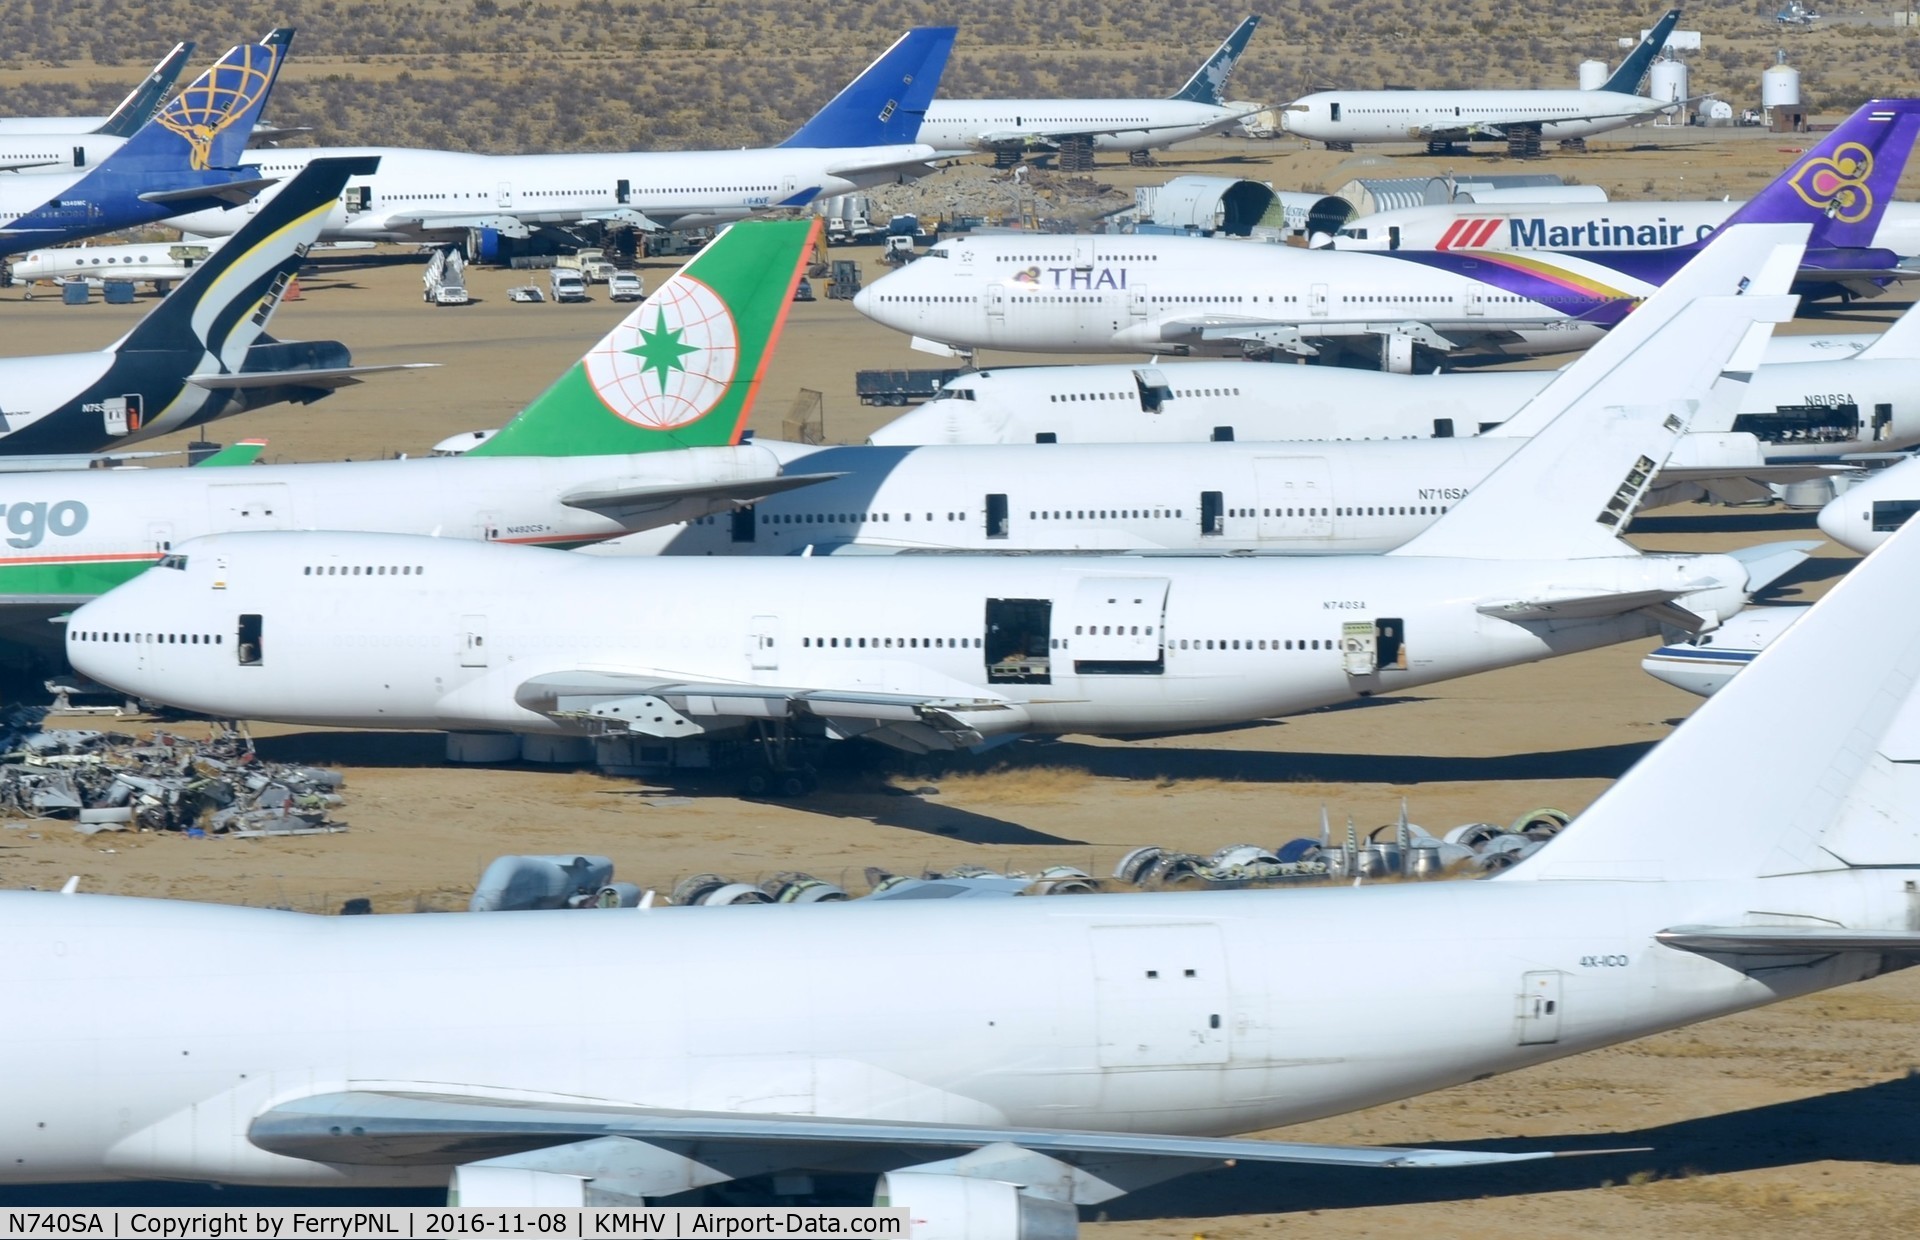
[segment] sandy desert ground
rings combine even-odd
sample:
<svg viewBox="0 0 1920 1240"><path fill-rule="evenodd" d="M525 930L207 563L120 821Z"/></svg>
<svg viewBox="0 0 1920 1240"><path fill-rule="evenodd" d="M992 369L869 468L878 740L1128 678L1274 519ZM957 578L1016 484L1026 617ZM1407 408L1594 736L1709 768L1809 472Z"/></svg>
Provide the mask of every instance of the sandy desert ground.
<svg viewBox="0 0 1920 1240"><path fill-rule="evenodd" d="M56 821L0 832L0 884L52 886L77 873L85 890L333 910L358 895L385 912L461 907L483 864L500 853L582 851L611 855L621 877L661 888L700 870L751 878L790 868L856 882L867 865L905 872L966 862L996 867L1073 863L1104 872L1125 849L1147 841L1205 852L1240 840L1271 844L1316 829L1321 806L1366 828L1391 820L1404 796L1416 821L1437 829L1479 819L1505 821L1540 805L1580 810L1697 704L1639 672L1639 644L1497 673L1371 703L1204 735L1118 742L1082 737L1028 743L927 776L883 761L831 771L819 796L790 805L739 801L721 779L657 785L580 770L448 767L437 736L256 728L265 754L344 767L352 831L338 836L242 842L145 835L82 837ZM1115 1202L1086 1234L1103 1238L1403 1235L1516 1237L1614 1235L1851 1237L1909 1235L1920 1216L1920 1077L1920 975L1900 976L1426 1098L1289 1130L1296 1139L1379 1143L1488 1142L1503 1148L1649 1148L1647 1152L1475 1173L1340 1173L1242 1168L1198 1176ZM275 461L419 453L448 433L502 423L624 312L602 299L583 306L514 305L503 294L520 273L472 272L476 306L439 310L420 303L417 264L327 260L273 325L283 338L341 338L362 362L436 361L442 369L374 381L308 408L281 407L215 426L213 438L266 435ZM885 416L852 398L856 366L935 364L837 302L796 306L753 421L771 435L800 387L824 393L828 438L856 442ZM1720 145L1698 134L1667 140L1624 139L1576 159L1589 178L1629 189L1704 175L1738 194L1766 179L1795 140L1742 138ZM18 354L104 345L144 309L23 300L19 289L0 292L0 348ZM1679 507L1642 519L1635 538L1646 547L1705 549L1811 536L1810 513ZM1177 169L1249 176L1285 185L1344 180L1338 156L1236 142L1170 159ZM1781 590L1783 600L1817 597L1851 560L1830 545ZM1795 328L1853 330L1905 307L1904 302L1828 312ZM1368 969L1358 956L1300 959L1301 969ZM1106 166L1099 176L1130 185L1152 171ZM1423 169L1425 157L1374 156L1399 172ZM1410 1011L1406 1037L1417 1045L1421 1014ZM650 288L672 264L647 271Z"/></svg>

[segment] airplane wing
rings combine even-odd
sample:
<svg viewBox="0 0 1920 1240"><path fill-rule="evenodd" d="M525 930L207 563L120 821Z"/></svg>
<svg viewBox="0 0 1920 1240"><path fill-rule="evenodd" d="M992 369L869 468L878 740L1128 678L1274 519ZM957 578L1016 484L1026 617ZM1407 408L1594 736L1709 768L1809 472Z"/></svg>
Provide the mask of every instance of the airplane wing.
<svg viewBox="0 0 1920 1240"><path fill-rule="evenodd" d="M1837 952L1864 952L1908 956L1920 955L1920 930L1857 930L1840 927L1814 926L1680 926L1657 933L1655 939L1668 947L1704 954L1799 956Z"/></svg>
<svg viewBox="0 0 1920 1240"><path fill-rule="evenodd" d="M1164 341L1171 343L1211 343L1232 342L1247 346L1276 349L1308 357L1319 353L1315 340L1395 334L1408 335L1419 345L1438 352L1452 352L1474 343L1512 342L1518 330L1567 322L1563 316L1528 318L1503 316L1493 323L1403 321L1389 318L1367 323L1321 323L1306 319L1268 319L1221 315L1192 315L1155 320Z"/></svg>
<svg viewBox="0 0 1920 1240"><path fill-rule="evenodd" d="M167 191L151 191L137 195L141 201L156 204L203 201L210 198L220 200L236 206L243 205L264 189L278 183L278 178L256 178L217 185Z"/></svg>
<svg viewBox="0 0 1920 1240"><path fill-rule="evenodd" d="M753 720L807 718L821 721L835 740L860 736L917 754L979 745L987 735L1024 729L1029 719L1023 705L1004 698L983 696L969 686L878 658L844 670L851 683L848 687L681 681L670 676L583 669L537 676L519 685L514 700L525 709L608 733L674 738L739 727ZM868 683L896 688L851 687Z"/></svg>
<svg viewBox="0 0 1920 1240"><path fill-rule="evenodd" d="M1408 138L1427 141L1460 141L1474 139L1506 139L1509 129L1525 129L1547 124L1634 119L1673 109L1678 104L1663 104L1658 106L1627 111L1619 109L1574 115L1556 115L1545 117L1517 115L1506 118L1481 118L1463 125L1423 125L1409 127Z"/></svg>
<svg viewBox="0 0 1920 1240"><path fill-rule="evenodd" d="M882 153L844 160L831 166L826 170L830 175L845 176L852 174L881 172L926 167L931 170L932 161L956 159L975 154L970 150L939 150L921 145L916 148L881 148ZM796 202L791 200L779 205L803 205L819 192L816 187L800 197L802 201Z"/></svg>
<svg viewBox="0 0 1920 1240"><path fill-rule="evenodd" d="M117 467L121 462L181 455L179 451L152 450L132 452L115 452L95 454L51 454L8 456L0 455L0 473L47 472Z"/></svg>
<svg viewBox="0 0 1920 1240"><path fill-rule="evenodd" d="M844 476L838 473L791 475L694 484L625 483L599 484L570 491L560 497L560 502L571 507L595 512L637 530L672 523L749 504L774 495Z"/></svg>
<svg viewBox="0 0 1920 1240"><path fill-rule="evenodd" d="M425 1165L469 1162L536 1147L554 1147L611 1137L640 1142L684 1143L782 1152L787 1158L855 1151L899 1151L910 1159L1006 1144L1064 1159L1135 1156L1225 1164L1236 1160L1391 1169L1464 1167L1623 1151L1547 1151L1507 1152L1396 1147L1356 1147L1259 1140L778 1115L669 1111L616 1104L531 1103L430 1093L351 1090L296 1099L271 1108L252 1120L247 1136L253 1144L272 1153L322 1162L357 1165Z"/></svg>
<svg viewBox="0 0 1920 1240"><path fill-rule="evenodd" d="M1193 128L1196 122L1189 120L1156 123L1131 123L1101 127L1034 127L986 132L979 135L974 144L979 150L988 151L1003 149L1032 149L1036 147L1048 147L1065 139L1113 136L1124 133L1145 133L1163 130ZM1216 118L1219 123L1235 122L1260 113L1265 108L1256 108Z"/></svg>
<svg viewBox="0 0 1920 1240"><path fill-rule="evenodd" d="M1677 605L1675 601L1699 586L1684 590L1651 590L1578 594L1545 594L1529 598L1491 601L1479 604L1476 608L1481 614L1516 621L1543 621L1602 618L1644 611L1667 623L1694 633L1702 632L1707 624L1701 617Z"/></svg>
<svg viewBox="0 0 1920 1240"><path fill-rule="evenodd" d="M248 390L295 386L329 391L361 382L364 376L386 372L438 368L438 363L408 363L371 366L358 366L217 374L198 374L187 376L185 381L203 389L214 390Z"/></svg>

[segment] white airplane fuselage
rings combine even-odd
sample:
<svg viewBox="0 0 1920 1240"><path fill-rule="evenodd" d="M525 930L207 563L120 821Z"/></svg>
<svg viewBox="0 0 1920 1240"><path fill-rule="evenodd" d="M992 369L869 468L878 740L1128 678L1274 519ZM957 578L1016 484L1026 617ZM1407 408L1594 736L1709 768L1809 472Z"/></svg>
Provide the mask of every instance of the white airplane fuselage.
<svg viewBox="0 0 1920 1240"><path fill-rule="evenodd" d="M1501 371L1405 375L1340 368L1197 360L1157 366L1108 365L997 367L961 375L946 383L941 395L873 432L867 442L877 445L1031 443L1046 435L1056 444L1195 442L1230 437L1237 441L1375 440L1473 436L1506 421L1550 382L1558 371ZM1771 355L1848 354L1845 347L1811 348L1798 337L1775 337L1767 360L1745 387L1733 422L1718 429L1696 421L1694 431L1715 429L1754 435L1764 458L1775 463L1839 458L1853 453L1905 450L1920 442L1920 359L1837 357L1827 361L1773 361Z"/></svg>
<svg viewBox="0 0 1920 1240"><path fill-rule="evenodd" d="M689 228L729 222L785 205L798 205L892 180L934 152L928 147L774 148L721 151L492 155L423 149L366 147L251 151L262 175L288 179L314 157L378 155L382 161L376 174L354 177L322 233L322 240L419 241L491 226L512 233L523 226L600 219ZM218 236L236 231L250 212L276 192L271 187L246 207L229 211L209 210L178 216L169 223L194 236Z"/></svg>
<svg viewBox="0 0 1920 1240"><path fill-rule="evenodd" d="M121 279L162 283L180 281L218 245L191 245L163 242L116 245L55 247L32 251L12 259L9 264L15 283L47 280L92 279Z"/></svg>
<svg viewBox="0 0 1920 1240"><path fill-rule="evenodd" d="M1585 90L1477 89L1473 90L1391 90L1318 92L1300 98L1280 110L1285 130L1296 136L1325 142L1370 143L1429 140L1429 134L1480 127L1503 129L1539 125L1543 141L1583 138L1650 120L1672 106L1643 96L1618 92Z"/></svg>
<svg viewBox="0 0 1920 1240"><path fill-rule="evenodd" d="M854 299L862 313L896 330L951 346L1037 352L1116 352L1240 356L1272 324L1314 348L1386 337L1418 324L1444 337L1451 331L1475 350L1516 356L1586 349L1604 334L1605 324L1590 320L1596 294L1619 303L1650 294L1654 285L1567 254L1554 258L1567 274L1554 282L1484 263L1477 275L1405 260L1398 255L1356 254L1214 239L1144 236L983 235L942 241L919 260L867 286Z"/></svg>
<svg viewBox="0 0 1920 1240"><path fill-rule="evenodd" d="M1704 241L1744 202L1729 200L1684 202L1615 201L1602 204L1477 204L1468 202L1387 210L1356 218L1333 236L1333 248L1354 251L1408 250L1593 251L1658 249ZM1888 202L1872 244L1904 257L1920 255L1920 203Z"/></svg>
<svg viewBox="0 0 1920 1240"><path fill-rule="evenodd" d="M219 716L377 727L569 733L586 726L522 706L516 694L532 679L582 671L684 682L844 689L998 703L977 726L997 732L1112 734L1180 730L1258 719L1648 636L1661 624L1638 610L1588 619L1508 621L1477 610L1521 599L1677 593L1700 616L1729 616L1744 604L1747 569L1731 556L1623 556L1576 560L1507 561L1385 556L1294 559L854 556L768 559L750 571L707 557L616 559L389 535L241 533L176 546L176 556L75 612L67 625L67 657L77 670L126 692ZM1358 630L1405 635L1379 646L1381 666L1357 666L1341 648ZM1015 630L1031 656L1010 667L982 641ZM997 600L1033 602L1004 615Z"/></svg>
<svg viewBox="0 0 1920 1240"><path fill-rule="evenodd" d="M1227 131L1239 124L1240 111L1222 106L1177 99L986 99L978 100L937 100L929 104L916 141L940 150L989 150L995 145L1024 138L1044 139L1065 135L1091 134L1095 151L1128 152L1161 149L1178 142Z"/></svg>
<svg viewBox="0 0 1920 1240"><path fill-rule="evenodd" d="M247 530L335 529L409 533L534 545L573 546L616 536L635 527L561 500L570 492L622 484L704 484L769 478L780 472L779 460L761 448L708 448L607 457L512 457L436 458L197 469L92 470L12 475L0 494L0 605L11 596L93 597L134 576L180 542L206 534ZM687 504L687 517L707 510L701 502Z"/></svg>
<svg viewBox="0 0 1920 1240"><path fill-rule="evenodd" d="M977 903L933 901L344 918L109 896L0 892L0 932L11 946L0 974L10 1000L0 1053L33 1069L0 1075L0 1182L46 1182L148 1178L316 1186L445 1184L449 1167L331 1163L270 1153L247 1139L250 1123L274 1106L354 1088L577 1105L1210 1135L1253 1131L1379 1104L1875 975L1883 958L1856 952L1751 974L1653 941L1669 925L1739 923L1749 908L1818 916L1846 925L1906 924L1899 870L1738 882L1466 882L1327 890L1090 896ZM860 978L930 978L937 980L851 1002ZM594 995L592 1020L570 1001L526 1002L526 995ZM1367 968L1299 968L1351 956ZM740 961L754 960L754 986L738 985ZM1418 1040L1406 1038L1407 1012L1420 1013ZM218 952L181 952L183 943L219 943ZM630 984L606 985L611 960ZM768 1021L769 1009L807 1017ZM893 1165L924 1159L909 1147Z"/></svg>
<svg viewBox="0 0 1920 1240"><path fill-rule="evenodd" d="M120 149L127 139L95 133L61 133L57 131L11 131L0 129L0 171L16 175L40 175L50 173L84 173Z"/></svg>

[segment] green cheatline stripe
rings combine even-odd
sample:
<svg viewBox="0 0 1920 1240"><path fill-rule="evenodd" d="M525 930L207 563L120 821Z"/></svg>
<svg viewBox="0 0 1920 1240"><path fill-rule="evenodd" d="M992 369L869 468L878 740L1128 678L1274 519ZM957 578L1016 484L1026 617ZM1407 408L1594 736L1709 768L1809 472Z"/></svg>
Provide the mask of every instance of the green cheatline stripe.
<svg viewBox="0 0 1920 1240"><path fill-rule="evenodd" d="M0 560L0 604L4 604L8 596L89 596L101 594L135 577L158 559L156 554L128 553L142 556L137 559L46 561L18 564Z"/></svg>
<svg viewBox="0 0 1920 1240"><path fill-rule="evenodd" d="M737 331L737 366L724 396L697 421L665 431L636 425L610 412L594 390L583 363L576 363L500 432L467 453L472 456L565 456L622 454L736 443L748 417L769 354L788 313L793 287L811 247L817 220L746 221L733 225L675 274L701 282L724 302ZM668 376L679 366L681 328L669 323L656 302L665 303L657 293L633 313L642 329L641 346L629 349L652 375Z"/></svg>

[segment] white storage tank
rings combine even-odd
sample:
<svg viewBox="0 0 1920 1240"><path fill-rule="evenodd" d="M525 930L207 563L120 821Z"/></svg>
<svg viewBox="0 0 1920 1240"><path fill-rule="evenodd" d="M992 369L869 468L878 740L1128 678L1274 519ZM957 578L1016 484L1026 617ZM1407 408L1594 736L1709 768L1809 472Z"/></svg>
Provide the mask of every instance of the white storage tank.
<svg viewBox="0 0 1920 1240"><path fill-rule="evenodd" d="M1603 86L1610 76L1610 69L1605 61L1590 58L1581 62L1578 71L1579 88L1583 90L1595 90Z"/></svg>
<svg viewBox="0 0 1920 1240"><path fill-rule="evenodd" d="M1766 69L1762 75L1761 96L1762 108L1770 110L1777 107L1797 108L1801 102L1800 87L1800 76L1797 69L1785 64L1777 64Z"/></svg>
<svg viewBox="0 0 1920 1240"><path fill-rule="evenodd" d="M1682 101L1689 97L1688 86L1689 78L1687 66L1681 61L1670 59L1661 59L1654 63L1651 70L1649 96L1656 101L1671 103Z"/></svg>

